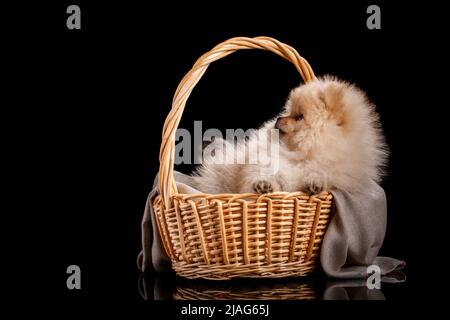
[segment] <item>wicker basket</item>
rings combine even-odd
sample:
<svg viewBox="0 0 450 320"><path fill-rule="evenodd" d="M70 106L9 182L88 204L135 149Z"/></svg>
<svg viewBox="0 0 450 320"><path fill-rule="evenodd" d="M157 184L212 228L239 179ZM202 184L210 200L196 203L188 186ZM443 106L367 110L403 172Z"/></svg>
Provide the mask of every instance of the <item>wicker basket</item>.
<svg viewBox="0 0 450 320"><path fill-rule="evenodd" d="M299 192L290 193L280 192L265 194L199 194L191 195L178 193L173 174L175 139L175 133L187 100L194 87L208 68L210 63L241 49L261 49L270 51L292 62L306 83L315 78L313 71L305 59L300 56L293 48L274 39L266 37L246 38L240 37L230 39L218 45L199 58L193 67L181 81L175 93L171 110L164 124L160 154L160 176L159 183L161 194L154 200L153 205L159 230L166 252L171 259L173 268L178 275L188 278L225 279L240 277L265 277L270 278L306 275L316 267L322 239L328 225L333 196L328 191L312 196Z"/></svg>

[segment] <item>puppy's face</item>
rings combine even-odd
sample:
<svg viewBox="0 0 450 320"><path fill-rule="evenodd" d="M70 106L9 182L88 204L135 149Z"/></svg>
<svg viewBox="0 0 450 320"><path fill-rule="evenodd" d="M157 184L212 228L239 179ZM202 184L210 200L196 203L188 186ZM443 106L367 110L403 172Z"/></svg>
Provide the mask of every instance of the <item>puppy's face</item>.
<svg viewBox="0 0 450 320"><path fill-rule="evenodd" d="M276 121L275 126L280 132L280 138L292 151L301 150L306 151L310 149L325 132L330 133L330 130L336 134L344 133L346 125L346 107L344 101L344 93L348 85L344 83L332 80L317 80L301 86L292 91L286 104L285 109Z"/></svg>

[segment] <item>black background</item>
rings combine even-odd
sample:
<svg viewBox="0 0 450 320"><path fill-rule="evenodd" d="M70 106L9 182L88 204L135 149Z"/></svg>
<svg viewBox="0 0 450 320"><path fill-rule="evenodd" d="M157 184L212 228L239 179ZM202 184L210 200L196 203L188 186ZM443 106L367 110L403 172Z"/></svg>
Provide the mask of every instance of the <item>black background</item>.
<svg viewBox="0 0 450 320"><path fill-rule="evenodd" d="M429 155L434 150L431 142L445 138L437 133L432 139L428 134L441 115L442 106L431 98L429 92L432 64L438 60L439 51L430 49L441 31L438 18L432 19L440 9L431 5L426 8L404 3L396 5L376 1L382 12L382 30L366 29L366 7L373 2L347 3L312 3L306 1L238 3L222 2L167 4L116 2L61 1L17 8L18 17L9 25L15 33L9 33L11 55L7 61L15 69L8 81L14 88L13 113L20 122L20 140L14 147L25 154L20 160L16 181L26 190L17 204L25 202L33 208L23 224L33 237L15 253L26 254L28 271L42 266L45 271L44 284L31 290L33 297L50 297L74 302L118 299L135 303L141 301L137 288L139 273L135 262L140 246L140 223L147 195L157 170L162 124L170 108L172 96L178 83L199 56L220 42L234 36L272 36L295 47L309 62L317 75L332 74L355 83L365 91L378 108L391 152L388 174L383 184L388 197L389 218L386 238L381 254L407 260L407 283L397 286L387 285L385 291L388 300L433 299L439 296L424 288L431 282L440 286L442 281L435 277L430 282L430 273L440 268L430 262L435 255L439 222L434 217L432 208L440 194L431 179L441 172ZM300 77L289 63L267 52L241 51L212 65L190 97L180 127L190 129L194 120L202 120L204 128L254 128L278 112L290 90L300 82ZM66 266L78 264L82 271L82 291L66 290ZM66 29L66 9L69 4L81 5L82 30Z"/></svg>

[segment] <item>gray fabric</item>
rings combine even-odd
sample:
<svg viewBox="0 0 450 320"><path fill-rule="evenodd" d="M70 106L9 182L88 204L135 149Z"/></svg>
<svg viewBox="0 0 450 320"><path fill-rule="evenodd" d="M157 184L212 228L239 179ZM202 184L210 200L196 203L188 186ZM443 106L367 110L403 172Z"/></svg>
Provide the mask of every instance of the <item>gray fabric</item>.
<svg viewBox="0 0 450 320"><path fill-rule="evenodd" d="M335 278L350 279L363 278L367 277L367 266L376 265L380 268L382 276L400 268L406 264L402 261L387 257L377 256L384 239L387 223L387 210L386 197L383 189L374 181L364 194L353 194L338 190L331 190L334 197L335 209L332 218L323 240L320 259L322 267L327 276Z"/></svg>
<svg viewBox="0 0 450 320"><path fill-rule="evenodd" d="M374 182L372 188L365 195L354 195L336 190L332 191L335 201L335 209L329 226L323 241L320 260L326 275L333 278L350 279L362 279L367 277L367 266L373 264L378 265L383 275L403 267L405 262L387 257L376 257L383 242L386 228L386 199L383 189ZM164 249L157 227L151 203L154 198L159 194L158 176L156 176L152 190L148 197L142 222L142 251L138 257L138 265L141 271L154 270L158 272L171 270L171 263ZM178 172L173 172L180 193L201 193L190 186L191 177Z"/></svg>
<svg viewBox="0 0 450 320"><path fill-rule="evenodd" d="M138 260L137 261L139 269L144 272L154 270L158 272L171 271L171 263L170 259L166 253L161 239L158 230L152 205L153 199L159 195L159 172L154 179L153 188L148 197L147 200L141 225L142 241L142 250L138 256ZM179 192L191 194L200 193L199 191L189 187L191 177L182 173L175 171L174 176Z"/></svg>

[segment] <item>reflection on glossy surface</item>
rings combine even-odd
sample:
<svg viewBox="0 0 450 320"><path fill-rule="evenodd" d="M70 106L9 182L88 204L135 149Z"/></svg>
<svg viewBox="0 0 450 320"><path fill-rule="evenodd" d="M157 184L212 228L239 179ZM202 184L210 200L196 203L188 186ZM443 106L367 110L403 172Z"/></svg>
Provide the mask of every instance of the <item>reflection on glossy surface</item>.
<svg viewBox="0 0 450 320"><path fill-rule="evenodd" d="M279 279L240 279L225 281L189 280L177 277L173 274L157 274L141 275L139 282L139 291L144 300L309 300L313 299L336 300L385 300L385 296L381 290L367 288L365 280L331 280L321 276ZM386 277L386 282L401 282L405 280L405 275L398 271L394 276Z"/></svg>
<svg viewBox="0 0 450 320"><path fill-rule="evenodd" d="M316 298L316 292L310 284L306 283L295 283L255 285L251 285L245 284L241 285L233 284L235 285L221 283L217 284L215 283L211 284L199 284L177 285L173 296L175 300L281 300L303 300Z"/></svg>

